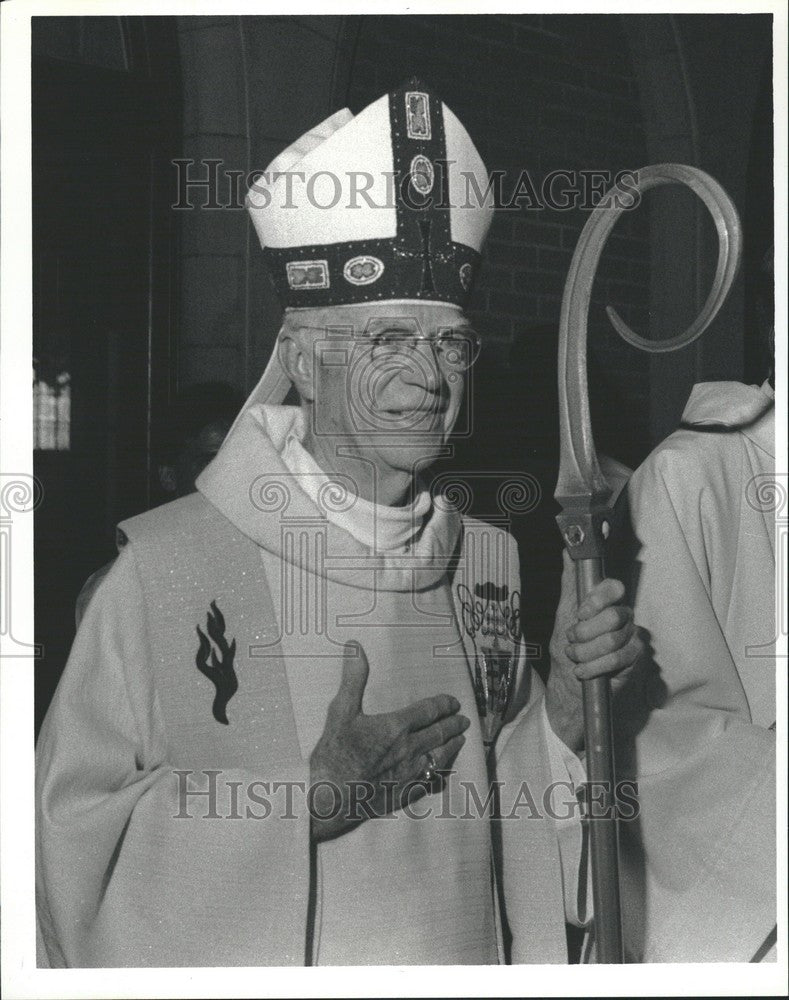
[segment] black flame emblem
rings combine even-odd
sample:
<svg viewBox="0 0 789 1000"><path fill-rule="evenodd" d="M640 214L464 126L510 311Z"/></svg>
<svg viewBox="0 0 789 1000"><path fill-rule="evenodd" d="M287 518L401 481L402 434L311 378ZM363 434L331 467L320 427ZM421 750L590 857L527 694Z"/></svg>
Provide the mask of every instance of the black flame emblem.
<svg viewBox="0 0 789 1000"><path fill-rule="evenodd" d="M215 601L211 601L206 623L209 640L198 624L197 628L200 644L196 657L196 667L217 687L212 709L215 720L225 725L229 724L225 708L238 689L238 682L233 663L236 651L236 639L228 645L225 635L225 620Z"/></svg>

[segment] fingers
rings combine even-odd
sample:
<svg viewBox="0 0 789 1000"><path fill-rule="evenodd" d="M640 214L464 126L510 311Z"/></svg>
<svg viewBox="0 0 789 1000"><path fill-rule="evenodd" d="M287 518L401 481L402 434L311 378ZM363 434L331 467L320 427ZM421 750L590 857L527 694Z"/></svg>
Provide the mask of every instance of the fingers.
<svg viewBox="0 0 789 1000"><path fill-rule="evenodd" d="M617 675L633 666L640 656L644 647L643 641L636 631L630 637L625 645L613 652L608 653L590 662L579 664L575 670L575 676L580 680L586 680L605 675Z"/></svg>
<svg viewBox="0 0 789 1000"><path fill-rule="evenodd" d="M430 752L435 752L445 744L459 736L467 730L470 725L470 721L465 715L454 715L445 718L411 736L409 741L411 753L415 755Z"/></svg>
<svg viewBox="0 0 789 1000"><path fill-rule="evenodd" d="M625 596L625 589L622 583L616 579L608 578L595 585L584 598L578 609L577 618L582 621L590 619L608 607L620 603Z"/></svg>
<svg viewBox="0 0 789 1000"><path fill-rule="evenodd" d="M579 621L567 629L566 636L571 643L587 643L608 633L618 632L634 620L632 609L624 605L615 605L606 608L590 619L583 621Z"/></svg>
<svg viewBox="0 0 789 1000"><path fill-rule="evenodd" d="M419 759L418 763L419 769L417 773L422 775L431 763L428 753L432 756L433 761L435 764L434 770L437 772L448 768L459 752L465 742L465 735L459 734L450 739L440 746L422 755Z"/></svg>
<svg viewBox="0 0 789 1000"><path fill-rule="evenodd" d="M628 646L635 632L632 609L620 603L624 597L625 589L620 580L606 579L597 584L585 597L578 610L578 620L566 630L566 635L570 642L564 649L565 655L576 664L594 664L592 673L584 672L583 677L615 672L630 664L622 666L616 654ZM576 670L576 675L582 677L581 673Z"/></svg>
<svg viewBox="0 0 789 1000"><path fill-rule="evenodd" d="M330 706L330 711L343 717L349 717L361 713L364 693L369 675L369 666L366 655L362 647L358 642L353 641L346 643L344 654L340 687Z"/></svg>
<svg viewBox="0 0 789 1000"><path fill-rule="evenodd" d="M419 799L429 792L432 786L445 778L446 774L442 774L450 769L451 765L465 742L465 738L462 734L454 737L438 748L411 761L409 771L404 768L398 783L400 787L399 791L400 807ZM429 779L424 778L430 767L434 775Z"/></svg>
<svg viewBox="0 0 789 1000"><path fill-rule="evenodd" d="M594 639L581 643L574 643L567 646L565 650L567 657L577 664L590 663L602 657L618 651L628 644L633 634L634 627L630 621L618 631L608 632Z"/></svg>
<svg viewBox="0 0 789 1000"><path fill-rule="evenodd" d="M414 732L431 725L440 719L457 713L461 707L459 701L451 695L441 694L423 699L390 714L396 724L407 731Z"/></svg>
<svg viewBox="0 0 789 1000"><path fill-rule="evenodd" d="M470 720L464 715L452 715L414 733L404 733L379 764L380 769L397 774L399 781L417 777L424 769L427 763L427 754L432 753L438 763L439 755L446 758L445 747L451 743L455 754L465 740L463 734L470 725Z"/></svg>

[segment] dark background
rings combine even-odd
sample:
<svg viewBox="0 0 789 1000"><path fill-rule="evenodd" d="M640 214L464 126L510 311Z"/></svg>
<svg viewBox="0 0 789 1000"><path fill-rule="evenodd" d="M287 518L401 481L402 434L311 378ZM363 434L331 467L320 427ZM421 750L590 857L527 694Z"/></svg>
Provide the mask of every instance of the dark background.
<svg viewBox="0 0 789 1000"><path fill-rule="evenodd" d="M707 293L718 247L711 225L688 191L672 188L649 193L638 211L623 216L607 245L595 289L590 320L590 376L595 434L600 449L634 467L676 426L693 383L709 379L763 380L764 360L755 331L753 296L759 264L772 241L772 160L771 19L769 15L406 15L380 16L33 18L34 346L37 392L70 397L68 436L61 427L60 448L37 447L34 466L45 492L36 514L36 640L45 647L37 666L37 724L43 716L74 636L74 601L85 577L113 555L115 522L154 503L156 450L169 402L183 385L219 378L246 392L257 379L278 332L280 313L246 212L237 209L177 211L177 158L222 160L221 171L263 169L286 145L344 105L355 113L414 73L440 93L471 134L489 170L505 170L512 182L525 169L537 186L553 168L619 171L670 160L699 166L721 181L739 208L745 232L745 264L725 308L701 341L671 356L647 356L620 341L606 322L604 305L613 304L634 329L656 338L676 334L695 316ZM486 344L474 374L473 439L458 442L455 457L438 471L475 472L472 514L501 518L496 491L508 470L527 471L539 482L543 498L531 512L509 519L521 547L528 639L546 645L557 593L560 547L552 497L556 475L556 344L561 295L571 256L588 212L523 209L496 214L470 313ZM206 176L198 162L191 176Z"/></svg>

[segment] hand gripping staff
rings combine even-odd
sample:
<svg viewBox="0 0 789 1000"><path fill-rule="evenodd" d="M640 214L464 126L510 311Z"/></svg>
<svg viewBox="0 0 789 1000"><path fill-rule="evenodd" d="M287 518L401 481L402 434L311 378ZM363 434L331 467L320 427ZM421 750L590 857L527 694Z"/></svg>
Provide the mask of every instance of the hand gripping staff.
<svg viewBox="0 0 789 1000"><path fill-rule="evenodd" d="M556 518L567 550L575 563L578 604L604 576L605 542L609 535L612 490L600 468L593 440L589 409L586 360L588 311L593 283L604 244L633 192L614 187L602 198L584 226L573 256L563 294L559 332L558 375L560 438L560 468L555 496L562 509ZM591 794L588 805L594 912L594 936L598 963L623 963L619 882L618 847L610 683L606 677L583 681L583 694L587 777ZM652 353L674 351L695 341L713 320L724 301L738 269L741 251L741 228L736 209L723 188L708 174L687 165L661 164L638 170L635 188L639 193L664 184L685 184L701 198L714 219L719 241L718 264L711 290L698 317L681 335L658 341L647 340L631 330L612 307L607 307L607 315L620 336L634 346Z"/></svg>

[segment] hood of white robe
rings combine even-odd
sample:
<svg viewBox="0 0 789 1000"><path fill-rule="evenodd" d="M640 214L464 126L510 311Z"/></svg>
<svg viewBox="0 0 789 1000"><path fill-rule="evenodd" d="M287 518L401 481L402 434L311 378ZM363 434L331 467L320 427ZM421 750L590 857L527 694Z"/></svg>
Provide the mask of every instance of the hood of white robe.
<svg viewBox="0 0 789 1000"><path fill-rule="evenodd" d="M748 385L738 382L703 382L694 385L682 416L682 424L689 427L705 426L726 428L739 431L772 457L775 451L774 436L774 392L767 381L762 386Z"/></svg>
<svg viewBox="0 0 789 1000"><path fill-rule="evenodd" d="M301 462L293 469L292 442L302 426L302 415L299 407L260 404L243 411L217 455L197 479L197 490L242 532L266 550L294 564L349 585L367 589L407 591L426 589L438 583L454 563L463 520L447 499L441 498L426 510L425 497L419 496L411 509L418 519L407 551L375 548L360 539L364 531L350 531L353 506L359 501L360 519L369 521L372 505L358 499L338 475L328 479L316 466ZM385 521L391 508L384 508L382 514Z"/></svg>

